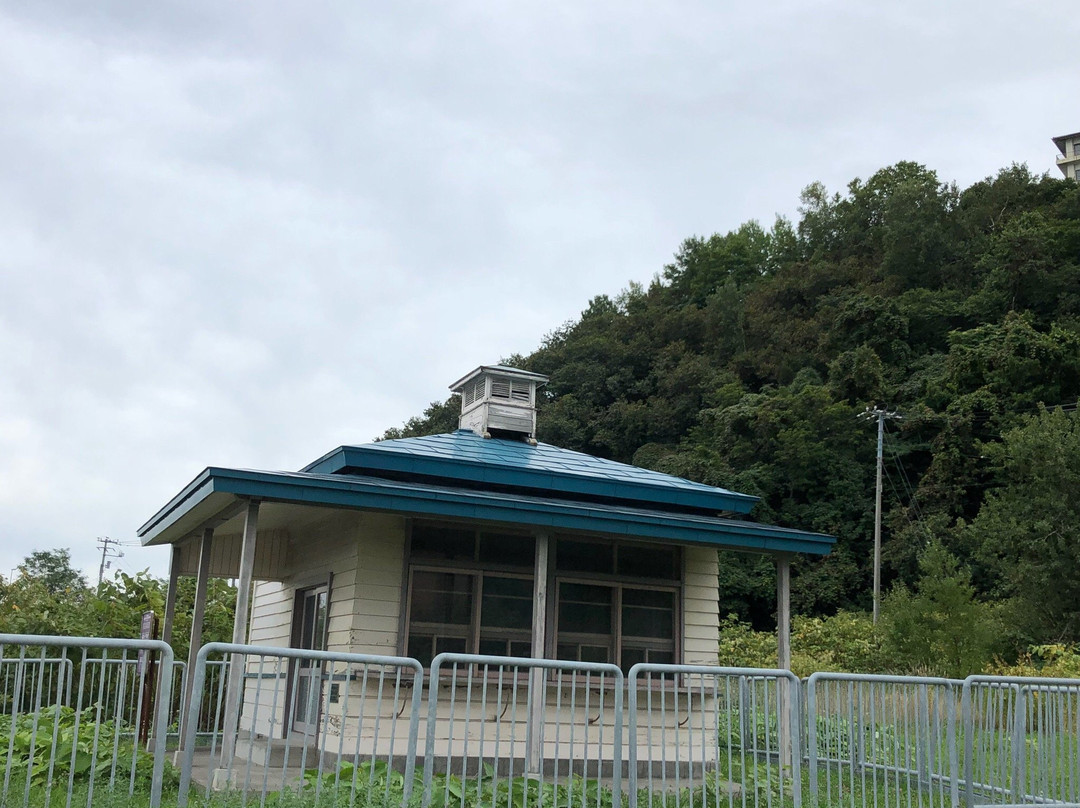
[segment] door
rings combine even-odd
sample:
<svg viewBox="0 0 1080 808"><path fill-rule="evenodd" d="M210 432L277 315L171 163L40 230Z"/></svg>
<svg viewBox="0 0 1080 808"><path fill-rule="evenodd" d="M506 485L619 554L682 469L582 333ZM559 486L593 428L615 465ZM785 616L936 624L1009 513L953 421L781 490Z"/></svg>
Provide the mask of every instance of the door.
<svg viewBox="0 0 1080 808"><path fill-rule="evenodd" d="M294 667L295 675L292 730L313 736L317 734L322 692L323 663L307 659L298 659ZM296 618L298 622L295 629L296 647L309 650L325 651L325 641L328 604L328 589L324 586L298 592Z"/></svg>

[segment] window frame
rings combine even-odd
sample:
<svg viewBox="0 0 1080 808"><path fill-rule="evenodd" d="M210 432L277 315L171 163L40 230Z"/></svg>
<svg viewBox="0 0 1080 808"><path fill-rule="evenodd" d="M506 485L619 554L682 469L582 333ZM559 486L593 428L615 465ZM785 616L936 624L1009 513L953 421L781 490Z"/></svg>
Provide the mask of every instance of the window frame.
<svg viewBox="0 0 1080 808"><path fill-rule="evenodd" d="M627 589L668 592L672 594L673 613L672 618L673 637L670 648L674 665L682 662L684 631L684 611L683 596L685 577L685 554L681 546L642 542L630 542L591 536L556 534L551 537L552 545L549 566L549 587L548 634L545 652L548 658L557 659L561 632L559 623L562 583L571 583L613 587L617 591L613 600L613 629L609 646L612 663L621 668L624 634L622 628L623 590ZM640 546L671 551L673 555L673 578L647 578L615 573L619 566L619 548ZM558 569L558 544L560 540L613 546L611 573L589 572ZM637 638L640 644L654 650L669 650L656 646L667 645L667 641L644 638ZM575 637L590 636L579 632L568 632Z"/></svg>
<svg viewBox="0 0 1080 808"><path fill-rule="evenodd" d="M481 614L483 602L483 580L485 576L535 581L535 564L529 566L479 561L481 539L484 534L516 537L534 542L534 558L536 536L530 533L487 529L483 527L446 523L424 522L411 525L406 549L402 589L402 615L399 648L400 655L408 656L409 645L414 633L412 610L415 572L429 572L465 575L471 578L471 591L470 618L465 634L465 653L478 655L481 638ZM472 560L417 557L413 551L413 538L416 530L425 528L466 530L473 534L473 555ZM517 634L507 638L507 642L528 642L531 650L533 614L525 638L525 630L502 628L489 629L498 633ZM421 636L431 632L437 637L439 628L451 629L449 636L458 636L459 624L425 623L414 627L422 629Z"/></svg>
<svg viewBox="0 0 1080 808"><path fill-rule="evenodd" d="M562 583L573 583L613 588L612 632L606 644L612 663L620 667L625 637L623 631L623 591L629 589L671 593L672 600L672 639L634 638L634 645L650 650L670 652L675 665L682 661L684 641L686 554L681 546L649 542L631 542L591 535L551 533L547 579L547 597L544 605L547 630L543 652L544 659L557 660L560 636L599 637L578 632L560 632L559 620ZM536 533L449 522L410 521L403 559L399 653L406 657L415 627L436 632L440 627L450 628L452 637L461 628L456 624L427 623L414 627L411 615L415 572L451 573L471 576L472 581L470 621L465 634L465 653L480 654L483 581L486 576L515 578L535 582L535 567L479 561L482 534L501 535L532 541L535 551ZM443 559L418 556L413 552L415 531L426 527L470 531L473 535L473 559ZM618 574L620 548L629 546L663 550L673 553L671 578L657 578ZM558 547L561 540L612 547L611 572L587 572L558 569ZM498 632L517 635L506 642L533 642L531 624L527 633L520 629L494 629ZM531 610L533 625L536 617L534 603Z"/></svg>

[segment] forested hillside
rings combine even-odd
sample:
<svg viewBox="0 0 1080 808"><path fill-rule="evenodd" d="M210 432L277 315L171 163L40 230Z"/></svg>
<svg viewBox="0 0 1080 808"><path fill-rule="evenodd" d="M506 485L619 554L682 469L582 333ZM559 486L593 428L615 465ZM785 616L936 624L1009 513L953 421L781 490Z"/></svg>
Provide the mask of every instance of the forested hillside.
<svg viewBox="0 0 1080 808"><path fill-rule="evenodd" d="M799 559L792 597L797 611L811 616L870 607L876 427L855 417L869 405L886 404L904 416L886 427L884 586L908 598L935 562L974 587L975 599L994 604L1009 647L1080 639L1080 429L1075 411L1080 387L1080 185L1011 167L962 191L914 163L898 163L833 195L816 183L803 192L798 223L778 219L769 230L752 221L727 234L688 238L648 287L633 284L618 295L593 298L578 319L554 330L532 354L506 362L551 376L539 419L540 440L758 495L755 518L838 536L836 550L823 560ZM767 627L774 607L773 570L767 561L733 555L722 563L722 610ZM460 405L452 400L436 404L387 438L453 430ZM923 552L933 539L945 548L940 557Z"/></svg>

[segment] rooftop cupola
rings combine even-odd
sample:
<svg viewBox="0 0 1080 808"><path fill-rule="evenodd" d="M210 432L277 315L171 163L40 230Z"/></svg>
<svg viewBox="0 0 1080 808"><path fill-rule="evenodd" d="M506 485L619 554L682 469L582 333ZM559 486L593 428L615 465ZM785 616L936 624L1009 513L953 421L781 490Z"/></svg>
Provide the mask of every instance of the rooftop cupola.
<svg viewBox="0 0 1080 808"><path fill-rule="evenodd" d="M496 365L479 367L450 386L451 391L461 396L462 405L459 428L470 430L484 437L502 437L522 440L535 444L536 422L536 389L549 381L547 376L506 366Z"/></svg>

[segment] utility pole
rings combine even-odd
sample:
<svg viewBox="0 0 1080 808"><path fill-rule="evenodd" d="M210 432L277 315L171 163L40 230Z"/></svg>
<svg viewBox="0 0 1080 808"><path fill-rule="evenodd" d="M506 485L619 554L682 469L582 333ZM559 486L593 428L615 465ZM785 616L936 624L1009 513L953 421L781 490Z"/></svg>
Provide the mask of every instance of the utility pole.
<svg viewBox="0 0 1080 808"><path fill-rule="evenodd" d="M111 566L111 561L106 560L110 558L120 558L124 555L122 551L109 548L119 546L120 542L109 537L97 537L97 542L102 552L102 557L99 570L98 589L103 584L104 572L107 566Z"/></svg>
<svg viewBox="0 0 1080 808"><path fill-rule="evenodd" d="M884 423L885 419L894 420L901 420L902 416L896 411L888 411L885 407L878 406L872 409L868 405L866 410L856 417L865 420L877 419L877 456L875 510L874 552L873 571L873 623L878 623L880 608L881 559L882 480L883 472L883 445Z"/></svg>

